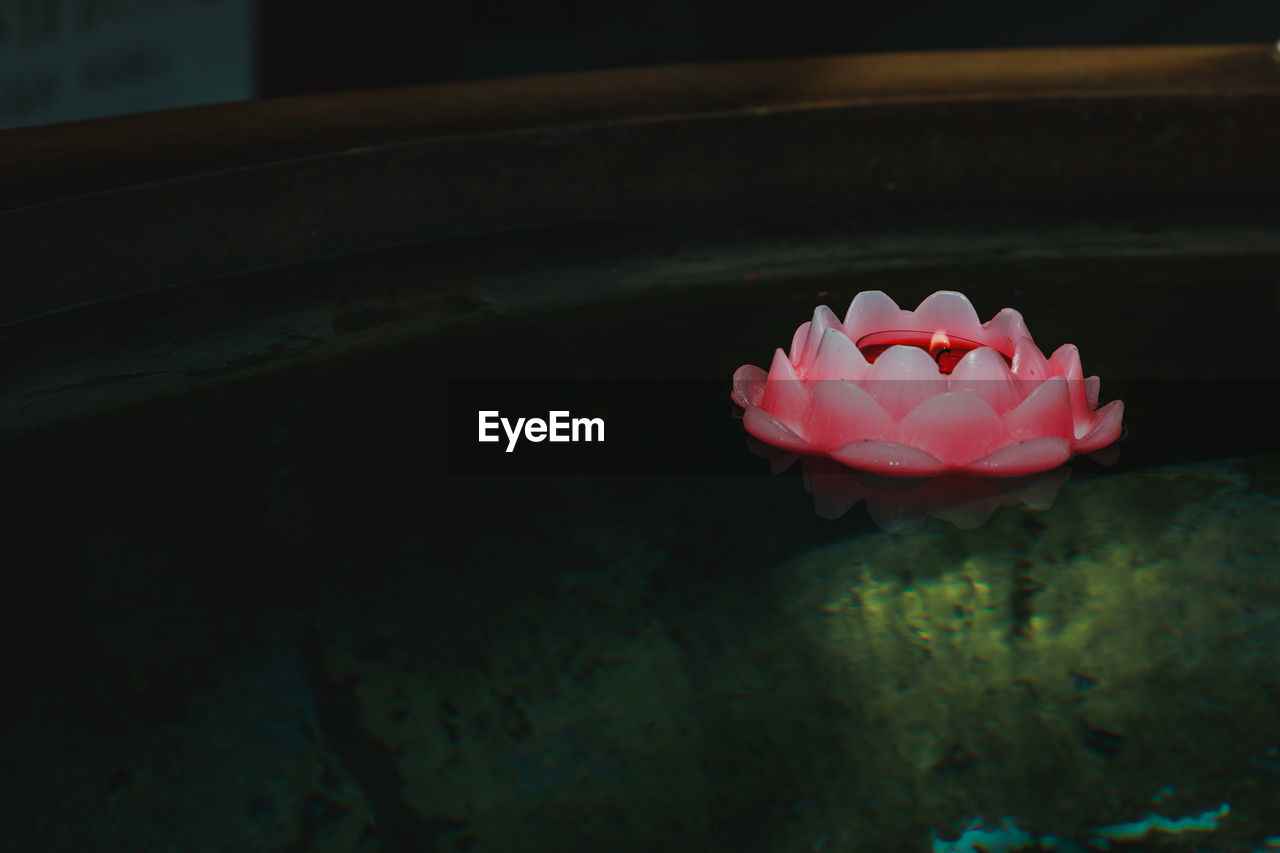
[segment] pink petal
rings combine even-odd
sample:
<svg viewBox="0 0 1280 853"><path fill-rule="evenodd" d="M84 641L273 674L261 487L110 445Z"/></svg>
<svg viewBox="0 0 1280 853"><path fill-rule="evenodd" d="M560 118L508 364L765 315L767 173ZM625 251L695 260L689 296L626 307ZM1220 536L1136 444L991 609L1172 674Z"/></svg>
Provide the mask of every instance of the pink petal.
<svg viewBox="0 0 1280 853"><path fill-rule="evenodd" d="M986 455L1003 444L1004 432L999 416L984 400L973 394L961 392L948 392L929 398L908 414L899 425L899 442L925 451L950 466L960 466Z"/></svg>
<svg viewBox="0 0 1280 853"><path fill-rule="evenodd" d="M866 375L869 365L863 355L842 331L830 328L825 331L817 348L817 352L806 378L811 381L835 379L844 380L860 380Z"/></svg>
<svg viewBox="0 0 1280 853"><path fill-rule="evenodd" d="M965 466L964 470L969 473L987 476L1022 476L1046 471L1065 463L1071 456L1071 445L1065 438L1045 437L1027 440L1006 446L980 459Z"/></svg>
<svg viewBox="0 0 1280 853"><path fill-rule="evenodd" d="M1033 339L1021 314L1017 310L1010 308L1004 308L993 319L984 324L984 335L981 339L988 345L1007 353L1014 353L1018 340Z"/></svg>
<svg viewBox="0 0 1280 853"><path fill-rule="evenodd" d="M1098 405L1100 386L1100 380L1098 376L1091 376L1084 379L1084 383L1088 405L1089 409L1096 409Z"/></svg>
<svg viewBox="0 0 1280 853"><path fill-rule="evenodd" d="M759 406L795 431L802 422L809 406L809 395L784 353L779 349L775 353Z"/></svg>
<svg viewBox="0 0 1280 853"><path fill-rule="evenodd" d="M833 329L843 333L843 329L839 319L825 304L816 308L809 326L800 361L793 361L802 375L806 375L807 368L811 365L817 355L820 343L827 331Z"/></svg>
<svg viewBox="0 0 1280 853"><path fill-rule="evenodd" d="M802 454L809 451L808 443L798 435L761 408L753 407L746 410L743 420L746 431L753 437L774 447Z"/></svg>
<svg viewBox="0 0 1280 853"><path fill-rule="evenodd" d="M1011 368L1014 374L1021 379L1046 379L1051 375L1049 365L1042 353L1030 337L1019 338L1014 342L1012 362Z"/></svg>
<svg viewBox="0 0 1280 853"><path fill-rule="evenodd" d="M846 335L855 343L868 333L902 328L905 314L890 297L881 291L864 291L857 294L851 303L844 321Z"/></svg>
<svg viewBox="0 0 1280 853"><path fill-rule="evenodd" d="M1030 389L1026 384L1016 380L1005 361L996 350L986 347L982 347L969 352L959 361L951 372L948 385L951 391L965 391L976 395L986 402L997 414L1002 415L1021 403Z"/></svg>
<svg viewBox="0 0 1280 853"><path fill-rule="evenodd" d="M802 363L803 359L805 345L807 341L810 322L806 321L799 326L793 336L792 342L789 351L789 358L793 365Z"/></svg>
<svg viewBox="0 0 1280 853"><path fill-rule="evenodd" d="M746 408L759 405L764 392L767 373L760 368L753 365L743 365L736 370L733 377L733 389L730 397L741 407Z"/></svg>
<svg viewBox="0 0 1280 853"><path fill-rule="evenodd" d="M1078 379L1083 379L1083 371L1078 350L1073 344L1063 344L1048 358L1048 364L1052 375L1063 376L1069 380Z"/></svg>
<svg viewBox="0 0 1280 853"><path fill-rule="evenodd" d="M884 474L908 477L929 476L944 472L948 466L924 451L893 442L874 440L852 442L830 453L831 457L852 468Z"/></svg>
<svg viewBox="0 0 1280 853"><path fill-rule="evenodd" d="M812 446L822 451L836 449L856 440L869 439L893 439L896 430L894 422L866 390L854 383L828 380L819 382L813 392L811 408L803 433Z"/></svg>
<svg viewBox="0 0 1280 853"><path fill-rule="evenodd" d="M947 380L929 354L920 348L911 346L891 346L881 354L870 367L862 384L895 420L900 419L930 397L945 391Z"/></svg>
<svg viewBox="0 0 1280 853"><path fill-rule="evenodd" d="M983 336L983 330L977 313L969 299L958 291L936 291L923 300L914 312L910 327L918 330L929 331L941 330L971 339Z"/></svg>
<svg viewBox="0 0 1280 853"><path fill-rule="evenodd" d="M1064 377L1067 381L1074 427L1074 438L1080 438L1091 429L1095 419L1093 409L1088 402L1088 394L1083 377L1083 370L1077 348L1071 344L1064 344L1055 351L1049 360L1049 367L1053 374Z"/></svg>
<svg viewBox="0 0 1280 853"><path fill-rule="evenodd" d="M1070 441L1074 436L1074 428L1070 407L1070 399L1066 380L1061 377L1053 377L1038 385L1020 405L1004 417L1004 430L1009 440L1020 441L1045 437L1059 438Z"/></svg>
<svg viewBox="0 0 1280 853"><path fill-rule="evenodd" d="M1081 439L1075 442L1074 450L1078 453L1086 453L1098 450L1111 444L1117 440L1121 433L1124 406L1122 401L1115 400L1102 407L1097 413L1090 431Z"/></svg>

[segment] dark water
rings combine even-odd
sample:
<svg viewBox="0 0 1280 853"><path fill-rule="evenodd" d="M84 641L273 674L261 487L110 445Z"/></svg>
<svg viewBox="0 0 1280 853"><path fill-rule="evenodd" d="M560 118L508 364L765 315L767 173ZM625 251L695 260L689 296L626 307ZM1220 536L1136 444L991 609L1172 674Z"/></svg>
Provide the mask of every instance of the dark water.
<svg viewBox="0 0 1280 853"><path fill-rule="evenodd" d="M1260 265L1144 261L869 275L651 297L515 320L134 408L0 446L5 483L6 673L5 842L11 849L334 850L976 850L1052 837L1060 848L1261 850L1280 828L1280 468L1266 404L1280 389L1273 339L1280 311L1277 277ZM819 517L797 467L778 475L749 450L727 398L729 375L744 361L763 365L819 301L842 312L857 289L884 289L906 308L942 286L968 292L984 320L1006 304L1021 309L1043 350L1076 342L1105 399L1124 398L1129 432L1111 466L1079 459L1029 505L995 500L984 523L923 519L911 533L885 533L862 502L833 519ZM605 418L606 444L525 447L512 455L474 444L474 408L485 404L530 415L561 407Z"/></svg>

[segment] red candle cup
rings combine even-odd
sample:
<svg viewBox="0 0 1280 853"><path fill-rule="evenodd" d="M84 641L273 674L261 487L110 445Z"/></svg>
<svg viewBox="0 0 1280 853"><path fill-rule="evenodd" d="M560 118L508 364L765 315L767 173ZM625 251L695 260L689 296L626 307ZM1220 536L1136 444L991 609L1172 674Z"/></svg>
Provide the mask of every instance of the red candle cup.
<svg viewBox="0 0 1280 853"><path fill-rule="evenodd" d="M938 365L942 373L949 374L965 354L984 345L979 342L948 334L945 330L940 329L930 332L907 330L894 330L870 333L859 338L855 344L869 364L873 362L890 347L897 345L914 346L926 350ZM1007 364L1012 364L1012 356L997 350Z"/></svg>

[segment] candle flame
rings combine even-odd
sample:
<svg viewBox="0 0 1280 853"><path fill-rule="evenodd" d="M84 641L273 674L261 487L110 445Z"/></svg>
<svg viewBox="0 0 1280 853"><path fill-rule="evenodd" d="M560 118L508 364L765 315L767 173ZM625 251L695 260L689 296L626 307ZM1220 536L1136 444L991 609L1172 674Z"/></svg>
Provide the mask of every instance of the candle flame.
<svg viewBox="0 0 1280 853"><path fill-rule="evenodd" d="M936 361L941 354L947 351L951 348L951 343L948 337L944 331L940 329L933 332L931 337L928 351L931 357Z"/></svg>

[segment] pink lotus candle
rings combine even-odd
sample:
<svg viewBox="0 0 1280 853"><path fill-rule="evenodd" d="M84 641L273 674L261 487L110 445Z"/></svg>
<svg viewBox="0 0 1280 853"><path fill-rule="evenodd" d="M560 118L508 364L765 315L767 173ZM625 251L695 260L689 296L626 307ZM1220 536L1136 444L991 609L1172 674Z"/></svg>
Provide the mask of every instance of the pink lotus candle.
<svg viewBox="0 0 1280 853"><path fill-rule="evenodd" d="M869 291L856 295L843 321L824 305L794 333L789 355L778 349L768 372L747 364L734 373L732 397L744 410L745 429L760 441L798 454L827 457L853 468L887 475L921 477L947 473L968 473L989 476L1020 476L1052 469L1076 454L1095 451L1114 442L1120 435L1123 405L1119 400L1098 408L1099 378L1084 376L1077 347L1065 343L1047 359L1034 342L1019 311L1007 308L983 325L967 297L955 291L936 291L912 311L901 309L883 292Z"/></svg>

